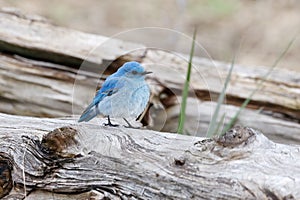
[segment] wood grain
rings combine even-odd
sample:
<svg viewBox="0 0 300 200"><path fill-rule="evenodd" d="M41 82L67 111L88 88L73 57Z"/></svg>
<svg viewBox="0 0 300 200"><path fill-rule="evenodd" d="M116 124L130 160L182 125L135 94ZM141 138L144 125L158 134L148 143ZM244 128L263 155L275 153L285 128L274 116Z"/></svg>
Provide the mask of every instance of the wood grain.
<svg viewBox="0 0 300 200"><path fill-rule="evenodd" d="M269 67L257 66L256 67L235 65L226 95L226 104L241 105L243 102L258 85L260 81L265 80L261 88L252 98L249 107L253 109L263 108L265 110L283 114L290 118L299 122L300 116L300 73L295 71L288 70L277 67L267 79L263 77L267 74ZM162 91L165 87L177 95L181 95L182 85L184 83L187 65L187 56L181 55L160 50L148 50L143 60L146 67L153 71L154 81L153 85L161 85ZM196 57L193 61L192 73L190 87L190 95L201 100L210 100L217 101L217 98L223 87L227 74L229 70L230 64L203 58Z"/></svg>
<svg viewBox="0 0 300 200"><path fill-rule="evenodd" d="M134 49L138 49L143 47L142 45L123 41L98 35L91 34L53 25L48 21L41 17L29 14L25 14L20 11L12 9L2 9L0 12L0 45L0 50L8 52L15 53L28 57L51 62L56 63L74 66L80 66L83 61L90 64L96 65L105 64L106 61L114 60L123 55L128 53Z"/></svg>
<svg viewBox="0 0 300 200"><path fill-rule="evenodd" d="M6 198L22 199L24 192L23 188L26 187L27 195L26 199L54 198L53 196L69 199L89 196L106 197L113 199L244 199L264 199L271 198L282 199L286 198L295 199L300 198L300 167L300 147L284 145L271 142L262 134L254 129L238 127L230 131L221 138L209 139L143 130L104 127L94 124L76 124L74 119L49 119L13 116L0 114L0 118L4 123L0 123L0 160L5 156L13 163L12 178L15 185ZM23 169L25 173L25 186L23 179ZM64 196L56 193L70 194Z"/></svg>
<svg viewBox="0 0 300 200"><path fill-rule="evenodd" d="M125 62L131 60L138 60L149 70L154 72L148 79L153 95L151 102L153 106L149 109L150 117L143 120L154 130L173 131L177 126L179 111L179 106L187 65L187 56L174 52L168 52L146 46L81 32L62 27L55 26L43 18L7 9L0 12L0 112L19 115L47 117L62 117L80 114L89 103L105 78ZM252 127L263 131L265 135L275 141L299 144L300 94L300 72L289 71L278 67L265 82L262 89L254 96L248 107L240 117L238 123L243 125ZM203 58L195 57L193 65L190 95L188 108L186 130L193 135L204 136L210 121L215 103L223 85L228 70L229 64ZM227 93L226 103L223 107L226 114L226 123L233 116L238 107L256 87L259 81L263 80L268 67L259 66L251 67L236 65L233 74Z"/></svg>

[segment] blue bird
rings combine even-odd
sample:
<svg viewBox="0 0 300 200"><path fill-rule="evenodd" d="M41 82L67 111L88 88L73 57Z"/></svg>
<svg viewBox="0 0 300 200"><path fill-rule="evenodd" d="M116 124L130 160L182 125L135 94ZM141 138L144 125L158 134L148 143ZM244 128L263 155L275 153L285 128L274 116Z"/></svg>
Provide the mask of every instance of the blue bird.
<svg viewBox="0 0 300 200"><path fill-rule="evenodd" d="M125 118L136 118L143 112L147 105L149 100L150 94L150 90L145 80L145 75L151 73L144 70L140 63L134 61L126 63L121 67L113 74L107 77L100 90L98 90L93 100L90 104L84 111L77 122L89 121L99 114L108 118L108 123L104 125L115 126L119 125L112 124L109 117L118 118L123 118L129 126L126 127L132 127L130 123Z"/></svg>

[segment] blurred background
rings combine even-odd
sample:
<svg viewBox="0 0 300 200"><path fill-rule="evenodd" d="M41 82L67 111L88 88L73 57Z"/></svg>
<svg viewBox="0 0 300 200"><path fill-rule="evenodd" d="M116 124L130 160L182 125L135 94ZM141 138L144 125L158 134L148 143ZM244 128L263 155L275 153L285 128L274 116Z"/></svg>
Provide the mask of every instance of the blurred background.
<svg viewBox="0 0 300 200"><path fill-rule="evenodd" d="M299 33L300 21L300 1L294 0L279 0L274 3L274 1L268 0L263 1L247 0L240 1L236 0L166 0L162 1L158 0L146 1L135 0L121 1L111 1L89 0L82 1L66 0L29 0L25 1L15 0L0 0L0 7L15 7L27 13L42 15L58 25L91 33L99 34L110 37L121 32L136 28L149 27L162 27L176 30L185 34L191 36L195 26L198 26L198 32L197 41L203 45L213 59L229 62L234 52L239 46L237 63L246 65L257 66L261 65L270 66L284 49L292 38ZM300 71L299 62L300 40L298 39L285 57L280 63L279 67L283 67L295 70ZM176 45L176 50L183 53L189 53L190 44L177 44L175 38L169 42L164 44L167 48ZM145 35L145 38L135 38L133 33L130 38L125 39L135 42L145 41L147 43L154 41L160 41L162 37L159 34L150 36Z"/></svg>

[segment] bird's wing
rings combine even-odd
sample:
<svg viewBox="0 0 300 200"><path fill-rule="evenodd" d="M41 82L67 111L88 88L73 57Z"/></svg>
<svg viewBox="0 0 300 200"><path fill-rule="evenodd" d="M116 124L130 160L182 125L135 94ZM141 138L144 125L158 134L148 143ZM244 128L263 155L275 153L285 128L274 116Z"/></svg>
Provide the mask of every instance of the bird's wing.
<svg viewBox="0 0 300 200"><path fill-rule="evenodd" d="M102 86L100 90L98 90L94 98L93 103L95 105L97 104L105 98L105 97L110 96L116 93L122 87L123 87L124 84L121 80L120 82L120 77L113 77L111 78L106 80Z"/></svg>
<svg viewBox="0 0 300 200"><path fill-rule="evenodd" d="M103 84L101 88L97 91L95 96L93 100L90 104L84 111L81 116L79 120L79 122L82 121L88 121L98 114L97 112L98 112L96 108L98 103L104 99L105 97L114 95L116 93L123 87L125 82L126 82L125 79L119 76L115 76L113 75L109 77L108 77L104 83Z"/></svg>
<svg viewBox="0 0 300 200"><path fill-rule="evenodd" d="M98 112L96 108L96 105L106 97L115 94L123 84L120 84L123 82L121 82L119 77L111 77L105 81L102 86L100 90L98 90L93 100L90 104L83 112L79 120L79 122L84 121L88 121L94 117L98 114Z"/></svg>

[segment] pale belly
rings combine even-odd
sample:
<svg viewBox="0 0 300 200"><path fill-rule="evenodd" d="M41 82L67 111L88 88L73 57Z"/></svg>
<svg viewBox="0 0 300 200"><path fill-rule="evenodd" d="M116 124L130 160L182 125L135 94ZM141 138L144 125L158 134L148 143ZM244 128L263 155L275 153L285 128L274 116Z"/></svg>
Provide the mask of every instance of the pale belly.
<svg viewBox="0 0 300 200"><path fill-rule="evenodd" d="M143 112L146 107L149 100L150 93L148 85L147 86L146 84L141 87L137 88L133 88L119 91L111 96L105 97L98 105L98 111L105 116L109 116L115 118L136 118Z"/></svg>

